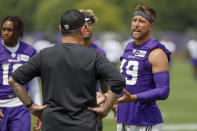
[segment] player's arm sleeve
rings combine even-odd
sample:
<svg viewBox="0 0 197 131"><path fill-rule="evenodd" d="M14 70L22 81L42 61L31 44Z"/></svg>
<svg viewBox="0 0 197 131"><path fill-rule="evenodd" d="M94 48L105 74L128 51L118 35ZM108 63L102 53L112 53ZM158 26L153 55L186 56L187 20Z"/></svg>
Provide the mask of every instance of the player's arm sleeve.
<svg viewBox="0 0 197 131"><path fill-rule="evenodd" d="M30 59L27 63L25 63L14 71L11 76L14 81L22 85L26 84L27 83L35 77L36 77L40 76L41 72L41 52L40 52L36 54L32 57Z"/></svg>
<svg viewBox="0 0 197 131"><path fill-rule="evenodd" d="M30 96L35 103L39 105L41 105L41 98L39 85L37 77L34 78L28 83L29 87L29 92Z"/></svg>
<svg viewBox="0 0 197 131"><path fill-rule="evenodd" d="M141 93L137 93L136 95L137 97L137 101L144 102L149 102L157 100L164 100L168 98L170 89L169 86L169 72L167 71L163 72L158 72L153 74L154 80L154 81L156 88Z"/></svg>
<svg viewBox="0 0 197 131"><path fill-rule="evenodd" d="M110 89L113 93L120 94L122 90L125 86L125 81L124 77L120 74L117 68L110 62L109 61L106 57L98 53L96 59L96 70L97 76L98 78L103 80L107 82L107 83L110 87Z"/></svg>

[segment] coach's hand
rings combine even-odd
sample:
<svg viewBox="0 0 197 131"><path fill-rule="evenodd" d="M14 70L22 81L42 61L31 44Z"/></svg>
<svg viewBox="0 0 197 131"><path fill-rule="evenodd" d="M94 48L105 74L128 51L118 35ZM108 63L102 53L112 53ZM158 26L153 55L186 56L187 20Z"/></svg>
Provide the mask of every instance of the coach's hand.
<svg viewBox="0 0 197 131"><path fill-rule="evenodd" d="M88 107L88 110L95 112L96 112L97 116L97 122L99 122L109 113L105 111L104 110L102 107L98 107L92 108L92 107Z"/></svg>
<svg viewBox="0 0 197 131"><path fill-rule="evenodd" d="M114 114L113 120L116 121L117 119L117 104L114 104L112 110Z"/></svg>
<svg viewBox="0 0 197 131"><path fill-rule="evenodd" d="M103 94L99 92L96 92L97 104L98 105L99 105L105 102L106 96Z"/></svg>
<svg viewBox="0 0 197 131"><path fill-rule="evenodd" d="M4 121L2 119L4 116L3 112L0 110L0 122Z"/></svg>
<svg viewBox="0 0 197 131"><path fill-rule="evenodd" d="M120 95L120 94L113 93L111 90L108 90L107 94L106 99L103 105L99 107L91 108L93 107L88 107L89 110L96 112L97 116L97 122L101 121L103 118L104 117L107 115L112 108L116 101Z"/></svg>
<svg viewBox="0 0 197 131"><path fill-rule="evenodd" d="M36 131L40 130L42 125L42 121L37 117L35 119L34 129L33 127L34 131Z"/></svg>
<svg viewBox="0 0 197 131"><path fill-rule="evenodd" d="M29 108L28 108L30 112L41 120L42 113L45 108L47 108L48 105L40 106L34 103L33 103L31 107Z"/></svg>

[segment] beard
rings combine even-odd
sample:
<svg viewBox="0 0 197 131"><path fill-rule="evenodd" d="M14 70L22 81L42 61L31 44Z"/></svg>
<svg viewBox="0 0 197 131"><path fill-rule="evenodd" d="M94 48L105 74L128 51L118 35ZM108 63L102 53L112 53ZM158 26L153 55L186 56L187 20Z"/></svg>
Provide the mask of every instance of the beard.
<svg viewBox="0 0 197 131"><path fill-rule="evenodd" d="M83 36L83 40L86 41L90 40L92 36L92 33L88 34L84 34Z"/></svg>
<svg viewBox="0 0 197 131"><path fill-rule="evenodd" d="M142 40L147 36L150 31L151 30L144 31L146 32L140 32L142 31L138 32L141 34L136 35L134 34L134 30L132 30L131 33L132 38L136 40Z"/></svg>
<svg viewBox="0 0 197 131"><path fill-rule="evenodd" d="M87 37L83 37L84 42L85 41L89 41L91 38L91 36Z"/></svg>

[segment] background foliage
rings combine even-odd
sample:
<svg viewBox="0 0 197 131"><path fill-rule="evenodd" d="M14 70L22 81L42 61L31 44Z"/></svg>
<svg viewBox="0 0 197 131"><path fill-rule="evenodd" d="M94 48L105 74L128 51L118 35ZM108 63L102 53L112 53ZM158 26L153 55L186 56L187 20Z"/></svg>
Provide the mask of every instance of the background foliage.
<svg viewBox="0 0 197 131"><path fill-rule="evenodd" d="M156 30L166 30L183 31L189 29L197 29L197 19L196 15L197 7L197 1L195 0L150 0L95 0L97 1L89 0L29 0L0 0L0 20L2 20L5 16L10 15L16 15L21 16L25 24L25 30L29 32L34 31L52 32L57 30L58 25L60 17L64 11L71 8L75 8L79 9L83 8L87 9L89 8L93 10L99 19L98 23L95 26L95 31L117 31L122 32L120 31L128 32L130 23L135 6L140 4L143 5L148 5L152 7L157 11L158 15Z"/></svg>

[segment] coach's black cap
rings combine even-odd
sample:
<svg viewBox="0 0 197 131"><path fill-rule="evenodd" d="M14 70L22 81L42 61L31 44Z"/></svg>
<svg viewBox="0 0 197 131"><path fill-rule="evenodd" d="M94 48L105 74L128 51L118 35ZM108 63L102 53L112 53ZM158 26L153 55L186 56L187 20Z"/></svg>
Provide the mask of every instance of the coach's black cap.
<svg viewBox="0 0 197 131"><path fill-rule="evenodd" d="M83 14L79 11L76 9L70 9L72 10L68 10L62 15L61 20L61 28L66 31L77 29L84 25L85 23L85 18Z"/></svg>

